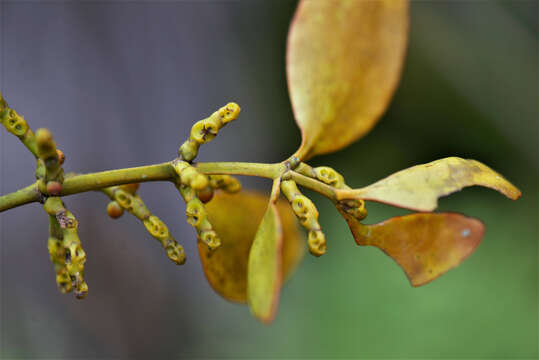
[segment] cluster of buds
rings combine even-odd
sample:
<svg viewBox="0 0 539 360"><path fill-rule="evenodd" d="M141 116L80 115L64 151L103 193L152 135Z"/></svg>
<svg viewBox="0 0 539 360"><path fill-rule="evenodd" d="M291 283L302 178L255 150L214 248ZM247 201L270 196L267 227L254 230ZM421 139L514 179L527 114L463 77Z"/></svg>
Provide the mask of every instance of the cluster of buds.
<svg viewBox="0 0 539 360"><path fill-rule="evenodd" d="M312 201L301 193L293 180L283 180L281 183L281 190L290 203L294 212L298 218L301 224L308 232L308 245L310 253L316 257L323 255L326 251L326 241L325 236L321 229L318 219L319 213Z"/></svg>
<svg viewBox="0 0 539 360"><path fill-rule="evenodd" d="M186 204L186 214L187 222L196 229L198 240L207 245L210 250L215 250L221 245L221 241L208 219L206 210L204 204L211 200L215 190L220 189L231 193L241 191L241 183L235 178L228 175L204 175L186 161L176 159L172 163L178 177L176 182L176 186L184 200Z"/></svg>
<svg viewBox="0 0 539 360"><path fill-rule="evenodd" d="M172 164L178 176L178 181L176 181L176 186L184 200L186 204L186 214L187 222L196 229L198 239L207 245L210 250L214 250L221 245L221 241L213 229L211 224L207 218L206 210L203 203L199 198L197 194L198 191L208 191L210 184L208 177L198 172L195 167L191 166L188 162L176 159Z"/></svg>
<svg viewBox="0 0 539 360"><path fill-rule="evenodd" d="M107 213L112 218L118 218L123 214L124 210L141 220L149 234L161 243L167 254L168 258L176 264L181 265L185 263L185 253L183 248L172 236L169 231L167 226L156 216L152 215L142 200L137 194L139 184L130 184L118 186L114 186L103 189L103 192L108 195L111 200L107 206Z"/></svg>
<svg viewBox="0 0 539 360"><path fill-rule="evenodd" d="M240 112L240 107L235 103L229 103L216 111L209 117L195 123L192 127L189 139L182 144L178 151L178 154L182 160L190 162L197 156L200 145L209 142L214 139L220 129L230 122L236 119Z"/></svg>
<svg viewBox="0 0 539 360"><path fill-rule="evenodd" d="M303 175L318 179L320 181L337 189L346 189L350 188L345 184L344 177L332 168L324 166L313 168L302 162L295 170ZM336 202L336 206L340 212L348 214L360 221L366 218L368 213L365 207L365 204L363 200L348 199Z"/></svg>
<svg viewBox="0 0 539 360"><path fill-rule="evenodd" d="M73 290L77 298L82 299L88 294L88 286L84 279L84 267L86 260L86 255L81 245L77 230L78 226L78 222L71 212L67 211L60 198L56 197L50 197L45 201L44 208L49 215L50 226L49 231L48 247L50 258L54 265L57 285L62 293L67 293Z"/></svg>
<svg viewBox="0 0 539 360"><path fill-rule="evenodd" d="M325 166L317 167L313 169L316 178L322 182L335 188L343 188L347 185L345 185L344 177L332 168Z"/></svg>

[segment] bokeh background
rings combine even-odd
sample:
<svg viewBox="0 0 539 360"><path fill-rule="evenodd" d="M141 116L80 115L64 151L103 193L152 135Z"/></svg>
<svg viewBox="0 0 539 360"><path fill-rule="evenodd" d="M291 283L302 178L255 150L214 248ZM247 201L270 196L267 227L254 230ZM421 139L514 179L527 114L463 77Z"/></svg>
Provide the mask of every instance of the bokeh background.
<svg viewBox="0 0 539 360"><path fill-rule="evenodd" d="M81 222L80 235L88 257L86 275L91 294L83 302L58 292L46 247L48 219L38 204L29 205L0 214L1 276L1 358L279 358L536 358L538 354L538 212L539 171L538 146L539 94L538 1L418 1L411 4L411 34L403 78L387 113L367 137L338 153L313 159L311 165L333 165L355 187L363 186L406 167L453 155L480 160L507 176L525 195L515 203L490 190L473 187L441 200L440 210L451 210L482 218L487 228L482 245L461 266L425 287L412 288L398 266L376 248L357 248L346 225L328 201L313 194L321 214L320 220L328 239L328 253L318 260L308 255L282 293L279 315L270 327L256 322L245 306L229 303L215 294L205 280L198 258L194 230L185 222L183 202L169 183L144 183L140 191L148 206L167 223L172 233L185 246L189 260L182 268L170 263L159 244L148 235L138 221L128 215L114 222L105 215L106 198L97 192L68 197L65 201ZM66 171L95 171L167 161L173 158L193 123L232 99L242 105L242 117L201 150L200 160L278 162L295 152L300 140L288 99L285 72L285 38L297 1L246 1L157 2L127 1L96 2L28 1L1 2L0 87L10 105L25 116L32 128L49 127L67 156ZM0 193L8 193L32 182L34 161L14 136L0 130ZM370 223L406 212L387 206L369 203ZM270 188L266 180L244 179L244 187Z"/></svg>

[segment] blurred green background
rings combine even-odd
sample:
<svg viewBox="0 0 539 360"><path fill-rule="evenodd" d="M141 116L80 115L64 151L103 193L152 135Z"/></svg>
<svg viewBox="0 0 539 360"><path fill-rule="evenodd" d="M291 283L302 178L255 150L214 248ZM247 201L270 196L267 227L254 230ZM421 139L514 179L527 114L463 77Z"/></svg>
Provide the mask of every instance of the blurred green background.
<svg viewBox="0 0 539 360"><path fill-rule="evenodd" d="M170 185L154 183L141 186L141 195L187 250L188 263L180 269L169 262L158 244L128 215L113 223L105 214L106 201L100 194L83 194L65 199L81 223L80 234L88 256L86 276L91 291L83 302L57 292L46 248L47 219L38 205L25 206L0 215L1 265L1 358L282 358L459 358L538 358L538 290L539 92L538 1L412 2L410 40L402 80L388 111L369 135L339 153L314 158L310 165L330 165L342 173L353 187L366 185L403 168L448 156L478 159L501 173L521 189L524 196L515 203L490 190L473 187L441 200L439 211L455 211L480 218L486 224L486 234L478 250L457 268L425 287L412 288L400 268L376 248L357 248L346 225L329 202L313 194L328 241L328 253L319 259L307 256L282 293L279 315L270 327L258 323L244 306L229 303L214 294L205 280L197 257L194 231L184 222L184 205ZM284 63L286 34L296 1L206 1L202 2L1 2L1 89L10 104L34 127L50 126L59 145L67 155L66 170L91 171L159 162L171 159L193 123L231 99L242 105L242 117L203 150L199 160L276 162L295 152L300 140L288 100ZM0 191L4 194L32 181L34 163L15 138L3 131L0 138ZM378 204L368 204L370 224L406 212ZM268 181L243 178L245 186L269 189Z"/></svg>

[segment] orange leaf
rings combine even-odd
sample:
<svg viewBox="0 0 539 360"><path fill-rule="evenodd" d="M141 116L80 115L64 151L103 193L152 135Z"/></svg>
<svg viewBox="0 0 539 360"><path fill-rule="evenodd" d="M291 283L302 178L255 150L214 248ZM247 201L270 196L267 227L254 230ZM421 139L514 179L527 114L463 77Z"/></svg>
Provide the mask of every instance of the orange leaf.
<svg viewBox="0 0 539 360"><path fill-rule="evenodd" d="M357 199L370 200L419 211L433 211L437 206L438 198L460 190L465 187L478 185L494 189L511 199L516 200L521 196L521 192L513 185L499 174L485 165L475 160L468 160L456 157L449 157L413 167L400 171L364 188L349 190L337 190L336 195L339 200L346 199Z"/></svg>
<svg viewBox="0 0 539 360"><path fill-rule="evenodd" d="M267 323L271 322L275 316L278 304L282 279L282 241L283 237L281 224L275 204L270 201L264 216L260 224L251 247L249 255L247 273L247 295L248 303L252 313L260 320Z"/></svg>
<svg viewBox="0 0 539 360"><path fill-rule="evenodd" d="M414 287L423 285L437 278L458 265L471 254L480 243L484 233L484 226L479 220L454 213L418 213L389 219L381 223L372 225L364 225L354 218L341 211L349 226L358 245L369 245L378 247L394 260L405 272L409 280Z"/></svg>
<svg viewBox="0 0 539 360"><path fill-rule="evenodd" d="M244 303L247 301L247 262L251 246L269 200L268 196L258 192L245 190L232 195L224 192L217 192L214 197L206 206L208 218L221 240L221 246L215 251L211 252L205 244L199 242L198 249L203 269L207 279L213 289L227 300ZM296 218L289 205L285 200L279 200L276 205L281 219L284 237L283 242L282 271L285 280L291 275L301 259L305 251L304 238L298 227Z"/></svg>
<svg viewBox="0 0 539 360"><path fill-rule="evenodd" d="M408 2L404 0L385 0L369 1L347 0L302 0L298 7L288 35L287 62L288 85L296 121L302 132L302 144L297 154L300 159L305 160L315 155L333 152L345 147L367 133L386 109L400 78L406 48L408 28Z"/></svg>

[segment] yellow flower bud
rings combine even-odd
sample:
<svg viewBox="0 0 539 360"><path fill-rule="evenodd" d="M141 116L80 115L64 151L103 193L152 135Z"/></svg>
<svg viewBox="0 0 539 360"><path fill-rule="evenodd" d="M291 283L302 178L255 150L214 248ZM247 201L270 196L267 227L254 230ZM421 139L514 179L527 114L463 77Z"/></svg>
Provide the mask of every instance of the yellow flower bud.
<svg viewBox="0 0 539 360"><path fill-rule="evenodd" d="M214 230L205 230L200 233L200 240L206 244L210 250L214 250L218 248L221 244L221 241Z"/></svg>
<svg viewBox="0 0 539 360"><path fill-rule="evenodd" d="M17 114L15 110L10 109L10 110L4 112L4 116L3 121L8 131L16 136L20 137L24 135L28 130L28 126L24 118Z"/></svg>
<svg viewBox="0 0 539 360"><path fill-rule="evenodd" d="M296 215L301 218L312 218L317 219L319 214L316 208L310 199L303 195L298 195L293 199L292 204L292 208Z"/></svg>
<svg viewBox="0 0 539 360"><path fill-rule="evenodd" d="M207 203L213 198L214 192L213 188L209 185L198 191L195 193L202 203Z"/></svg>
<svg viewBox="0 0 539 360"><path fill-rule="evenodd" d="M215 134L210 133L210 132L205 129L205 120L200 120L194 124L191 130L190 139L194 140L195 141L199 144L203 144L209 142L215 138Z"/></svg>
<svg viewBox="0 0 539 360"><path fill-rule="evenodd" d="M107 213L111 218L115 219L121 217L124 211L124 210L116 201L112 201L108 203L107 208Z"/></svg>
<svg viewBox="0 0 539 360"><path fill-rule="evenodd" d="M308 240L309 252L313 255L318 257L325 254L327 248L325 236L320 229L314 231L310 231L308 235Z"/></svg>
<svg viewBox="0 0 539 360"><path fill-rule="evenodd" d="M195 198L188 202L186 208L186 212L187 222L192 226L196 228L202 224L206 218L206 212L204 207L202 203L199 199Z"/></svg>
<svg viewBox="0 0 539 360"><path fill-rule="evenodd" d="M344 185L344 178L332 168L324 166L315 168L314 169L317 179L331 186L338 188L342 188Z"/></svg>
<svg viewBox="0 0 539 360"><path fill-rule="evenodd" d="M224 107L220 109L219 110L219 115L221 116L221 120L223 124L226 124L234 120L238 117L241 110L241 109L238 104L232 102L228 104Z"/></svg>
<svg viewBox="0 0 539 360"><path fill-rule="evenodd" d="M168 229L164 223L157 217L152 215L145 220L143 222L147 230L151 235L159 240L164 240L168 239L169 235Z"/></svg>
<svg viewBox="0 0 539 360"><path fill-rule="evenodd" d="M125 191L120 189L118 189L115 194L115 198L116 200L122 208L127 209L128 211L132 209L133 205L133 202L132 195Z"/></svg>
<svg viewBox="0 0 539 360"><path fill-rule="evenodd" d="M177 243L178 242L172 241L166 248L166 250L168 258L178 265L181 265L185 263L186 259L185 253L183 247Z"/></svg>

